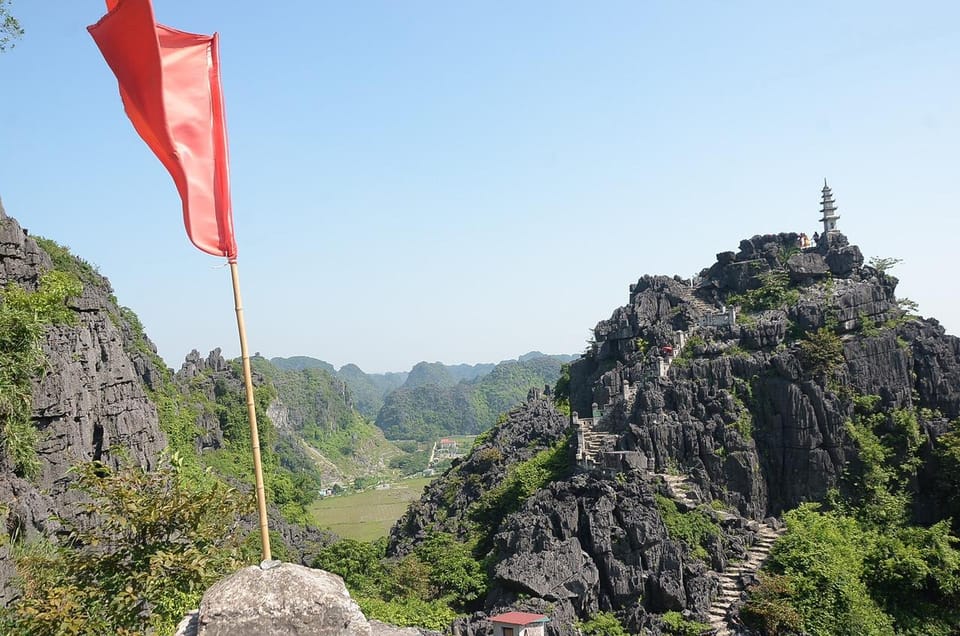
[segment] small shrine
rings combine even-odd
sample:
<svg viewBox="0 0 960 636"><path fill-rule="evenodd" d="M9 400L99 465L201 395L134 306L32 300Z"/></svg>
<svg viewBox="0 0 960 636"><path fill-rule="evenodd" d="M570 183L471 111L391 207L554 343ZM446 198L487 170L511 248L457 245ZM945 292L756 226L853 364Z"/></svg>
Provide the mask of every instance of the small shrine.
<svg viewBox="0 0 960 636"><path fill-rule="evenodd" d="M836 212L837 209L833 197L832 192L825 179L822 191L821 212L823 217L819 220L824 224L823 234L837 231L836 223L839 216Z"/></svg>
<svg viewBox="0 0 960 636"><path fill-rule="evenodd" d="M510 612L496 616L492 616L488 619L494 624L494 636L544 636L544 626L550 620L546 615L523 612Z"/></svg>

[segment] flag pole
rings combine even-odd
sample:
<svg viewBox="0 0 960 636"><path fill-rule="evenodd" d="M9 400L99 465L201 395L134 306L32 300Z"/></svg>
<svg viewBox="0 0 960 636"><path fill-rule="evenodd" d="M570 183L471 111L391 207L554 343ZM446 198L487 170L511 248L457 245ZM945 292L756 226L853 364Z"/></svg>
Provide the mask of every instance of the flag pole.
<svg viewBox="0 0 960 636"><path fill-rule="evenodd" d="M262 548L263 561L268 561L272 559L268 524L264 483L263 479L259 439L250 361L248 352L239 281L238 267L235 258L229 261L231 273L240 343L242 364L246 395L246 399L250 428L254 467L256 492Z"/></svg>

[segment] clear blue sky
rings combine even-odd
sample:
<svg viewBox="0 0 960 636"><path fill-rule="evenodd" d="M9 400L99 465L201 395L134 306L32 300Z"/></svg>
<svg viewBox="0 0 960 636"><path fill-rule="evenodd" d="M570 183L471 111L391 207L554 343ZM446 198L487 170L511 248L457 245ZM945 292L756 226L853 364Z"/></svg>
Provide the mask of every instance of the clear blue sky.
<svg viewBox="0 0 960 636"><path fill-rule="evenodd" d="M498 361L534 349L552 353L581 352L594 324L626 302L628 285L644 273L691 274L753 233L818 230L819 191L825 176L833 187L841 216L839 226L867 255L900 257L901 292L955 333L960 327L956 276L960 230L960 3L954 2L395 2L153 0L159 21L190 32L220 32L240 269L251 348L268 356L311 355L339 365L354 361L367 371L403 370L420 360L455 362ZM110 278L121 302L137 311L168 364L177 368L189 349L238 351L228 270L187 243L172 181L126 121L112 76L84 28L103 14L102 1L13 0L27 36L0 61L0 195L8 212L32 231L67 244Z"/></svg>

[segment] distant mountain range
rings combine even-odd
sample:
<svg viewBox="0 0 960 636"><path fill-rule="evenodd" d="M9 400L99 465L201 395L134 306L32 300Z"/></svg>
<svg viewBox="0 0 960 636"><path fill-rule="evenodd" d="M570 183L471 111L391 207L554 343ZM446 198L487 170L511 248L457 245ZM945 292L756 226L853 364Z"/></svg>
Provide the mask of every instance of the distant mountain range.
<svg viewBox="0 0 960 636"><path fill-rule="evenodd" d="M532 351L499 364L488 363L447 365L439 362L420 362L406 372L366 373L355 364L346 364L338 370L328 362L307 356L275 357L269 361L278 369L290 371L321 369L345 383L352 398L352 405L361 415L396 434L395 438L420 437L403 433L410 421L424 418L437 424L425 427L418 425L413 428L434 430L439 434L458 432L474 432L478 425L483 429L493 424L498 414L523 400L530 387L557 381L560 364L576 359L574 355L547 355L537 351ZM467 397L457 398L474 392L466 386L456 389L460 383L477 383L503 365L512 371L499 373L488 381L482 394L492 396L492 404L482 399L483 405L463 411ZM400 394L391 400L389 412L380 416L389 395L399 390ZM485 412L489 409L497 409L507 395L511 403L490 415ZM430 412L418 418L416 411L424 409ZM508 387L513 381L531 385ZM535 363L548 358L552 363Z"/></svg>

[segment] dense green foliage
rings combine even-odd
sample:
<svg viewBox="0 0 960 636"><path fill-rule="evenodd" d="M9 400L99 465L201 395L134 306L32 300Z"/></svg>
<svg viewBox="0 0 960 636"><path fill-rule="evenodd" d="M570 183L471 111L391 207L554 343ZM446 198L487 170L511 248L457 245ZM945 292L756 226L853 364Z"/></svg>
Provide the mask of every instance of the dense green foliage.
<svg viewBox="0 0 960 636"><path fill-rule="evenodd" d="M666 633L678 636L698 636L710 628L709 625L702 623L685 619L681 613L677 611L668 611L660 617Z"/></svg>
<svg viewBox="0 0 960 636"><path fill-rule="evenodd" d="M788 531L775 546L766 567L775 577L767 578L753 593L743 616L754 627L766 627L771 634L800 629L812 635L877 635L898 634L935 636L955 634L960 622L960 550L947 517L929 527L912 524L910 517L911 496L922 461L920 420L925 414L906 409L883 410L878 396L855 396L854 413L845 430L858 449L858 457L848 473L849 497L833 496L833 510L821 511L808 504L785 514ZM945 443L938 443L934 456L941 469L949 465L954 440L947 433Z"/></svg>
<svg viewBox="0 0 960 636"><path fill-rule="evenodd" d="M938 480L936 486L940 496L940 500L945 502L948 508L943 512L953 520L953 529L955 534L960 534L960 496L956 496L960 491L960 429L955 421L953 430L938 438L934 451L935 460L938 468L936 472Z"/></svg>
<svg viewBox="0 0 960 636"><path fill-rule="evenodd" d="M583 636L628 636L628 632L623 627L616 617L612 613L606 612L598 612L588 620L576 622L576 627Z"/></svg>
<svg viewBox="0 0 960 636"><path fill-rule="evenodd" d="M498 414L508 410L525 399L529 390L553 384L559 378L561 363L558 358L546 356L522 361L508 361L499 364L489 373L473 381L463 381L453 386L426 384L410 388L406 386L388 395L377 419L377 424L389 439L414 439L425 441L449 434L475 434L492 427Z"/></svg>
<svg viewBox="0 0 960 636"><path fill-rule="evenodd" d="M401 388L388 395L377 419L377 426L381 428L388 439L415 439L421 441L427 441L446 434L479 432L483 427L471 399L472 393L469 384L462 384L452 387L444 387L433 385L422 386L412 389Z"/></svg>
<svg viewBox="0 0 960 636"><path fill-rule="evenodd" d="M828 327L821 327L820 329L806 333L804 339L800 341L799 346L800 357L805 367L815 376L824 376L828 374L844 361L843 352L843 343L837 334Z"/></svg>
<svg viewBox="0 0 960 636"><path fill-rule="evenodd" d="M702 559L708 558L706 547L708 541L719 534L720 530L718 525L705 513L699 510L692 510L685 512L680 512L675 501L657 493L655 499L663 521L666 527L670 538L684 542L690 550L693 556Z"/></svg>
<svg viewBox="0 0 960 636"><path fill-rule="evenodd" d="M97 523L64 523L71 540L59 546L44 542L18 547L17 569L22 581L22 598L0 618L0 631L38 636L169 633L189 609L195 608L206 587L242 563L239 515L250 507L248 499L214 481L200 485L182 473L180 460L175 457L152 473L135 466L113 471L99 462L76 466L76 488L84 495L78 511L95 519Z"/></svg>
<svg viewBox="0 0 960 636"><path fill-rule="evenodd" d="M481 564L472 555L471 546L457 541L451 534L437 533L420 544L413 553L397 561L385 560L385 543L383 539L368 543L345 539L323 549L313 566L340 574L368 617L403 626L416 626L438 629L445 629L456 615L456 611L472 607L485 594L488 583L487 575Z"/></svg>
<svg viewBox="0 0 960 636"><path fill-rule="evenodd" d="M451 387L456 385L458 381L449 371L446 366L439 362L430 363L426 362L420 362L412 368L403 385L403 389L414 389L427 386Z"/></svg>
<svg viewBox="0 0 960 636"><path fill-rule="evenodd" d="M383 405L385 396L402 385L406 378L408 373L395 373L367 374L354 364L348 364L341 367L335 376L346 384L353 398L353 405L360 414L370 421L374 421Z"/></svg>
<svg viewBox="0 0 960 636"><path fill-rule="evenodd" d="M397 449L383 438L382 433L351 407L351 395L345 383L323 368L314 367L297 370L281 370L263 358L252 358L252 367L273 385L287 410L290 428L309 445L348 474L356 473L359 458L376 464L377 457L387 461L398 453Z"/></svg>
<svg viewBox="0 0 960 636"><path fill-rule="evenodd" d="M749 598L740 611L740 615L745 624L756 627L768 636L776 636L801 632L803 621L799 613L789 600L796 592L790 577L761 572L759 575L760 583L751 589Z"/></svg>
<svg viewBox="0 0 960 636"><path fill-rule="evenodd" d="M731 295L726 302L732 305L740 305L744 311L760 311L780 308L784 306L795 304L799 299L800 295L799 291L790 287L789 274L784 270L771 270L758 275L759 287L745 292L741 295Z"/></svg>
<svg viewBox="0 0 960 636"><path fill-rule="evenodd" d="M43 368L44 356L41 345L44 334L49 325L75 322L75 314L65 303L68 298L81 294L82 286L75 276L61 271L50 271L41 276L37 290L29 292L12 283L0 292L0 448L16 474L26 477L33 477L40 471L40 464L37 454L38 432L31 422L32 378Z"/></svg>

